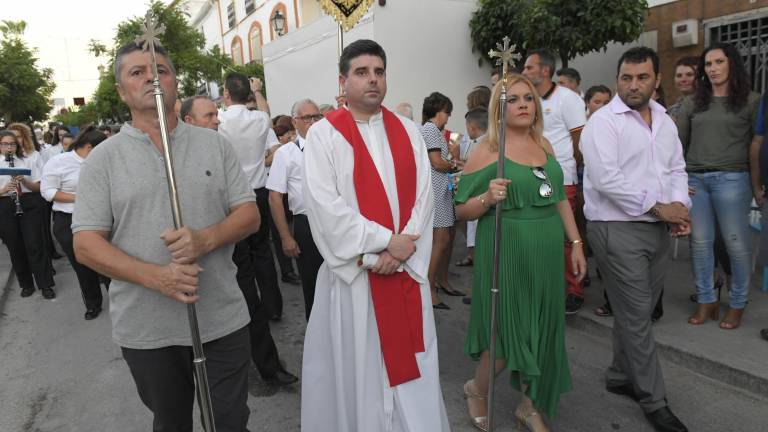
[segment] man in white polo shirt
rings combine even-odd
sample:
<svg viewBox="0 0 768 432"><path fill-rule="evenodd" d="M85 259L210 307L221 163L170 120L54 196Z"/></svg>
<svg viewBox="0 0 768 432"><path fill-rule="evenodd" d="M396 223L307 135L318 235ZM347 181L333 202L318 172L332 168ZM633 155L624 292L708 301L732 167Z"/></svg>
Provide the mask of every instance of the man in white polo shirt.
<svg viewBox="0 0 768 432"><path fill-rule="evenodd" d="M577 160L581 164L581 155L578 148L581 131L586 123L586 112L585 103L578 94L569 89L555 84L552 80L555 70L555 57L547 50L532 50L527 57L522 74L534 84L541 98L544 126L544 136L552 145L558 162L563 170L566 195L573 211L577 212ZM570 267L570 245L566 243L565 252L567 293L566 302L566 314L577 313L584 301L584 288Z"/></svg>
<svg viewBox="0 0 768 432"><path fill-rule="evenodd" d="M281 385L296 382L297 378L285 370L279 361L278 355L271 338L261 337L268 332L268 319L279 319L282 313L282 299L277 280L277 274L269 241L269 228L267 220L270 214L266 181L265 153L274 134L270 134L272 124L268 114L262 111L248 109L245 105L251 93L250 82L245 75L238 73L230 73L225 79L224 101L228 109L220 113L218 130L232 145L245 173L246 180L254 191L262 222L257 232L235 244L233 259L237 267L237 282L244 294L252 320L256 324L250 326L251 348L251 356L259 371L261 376L265 381ZM254 278L258 286L258 293L255 293Z"/></svg>
<svg viewBox="0 0 768 432"><path fill-rule="evenodd" d="M279 148L275 154L267 182L272 217L280 236L283 251L288 257L297 259L305 303L305 316L308 322L313 302L317 275L323 260L313 240L305 208L302 190L302 180L304 176L304 155L305 137L311 125L323 118L317 105L308 98L295 103L291 111L292 121L297 133L297 139ZM292 235L283 204L283 197L287 193L289 210L293 215L293 233Z"/></svg>

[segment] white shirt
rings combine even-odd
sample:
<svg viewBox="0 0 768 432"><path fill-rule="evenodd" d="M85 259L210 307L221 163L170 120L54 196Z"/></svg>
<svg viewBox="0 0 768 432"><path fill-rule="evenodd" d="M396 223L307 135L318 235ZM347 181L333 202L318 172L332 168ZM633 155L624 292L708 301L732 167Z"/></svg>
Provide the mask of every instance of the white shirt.
<svg viewBox="0 0 768 432"><path fill-rule="evenodd" d="M42 172L42 160L39 152L35 151L22 159L14 156L13 162L15 168L27 168L32 170L31 175L25 177L32 182L39 182ZM0 175L0 186L5 186L11 179L11 177L6 175ZM3 155L0 159L0 167L5 168L10 166ZM22 193L30 193L33 191L29 190L23 183L21 185ZM11 196L10 191L2 196Z"/></svg>
<svg viewBox="0 0 768 432"><path fill-rule="evenodd" d="M690 208L691 202L688 192L688 180L682 148L675 124L660 104L650 100L652 123L651 128L636 110L630 109L617 95L610 103L593 114L582 134L581 146L585 161L584 184L584 214L588 221L658 221L647 213L656 202L669 203L677 201Z"/></svg>
<svg viewBox="0 0 768 432"><path fill-rule="evenodd" d="M49 160L55 156L63 153L64 151L62 144L56 144L49 147L41 151L42 162L44 166Z"/></svg>
<svg viewBox="0 0 768 432"><path fill-rule="evenodd" d="M555 85L555 89L549 97L541 100L543 115L544 137L551 143L557 160L563 171L565 185L572 185L578 183L573 143L570 132L584 127L586 123L586 109L584 101L573 91L564 87Z"/></svg>
<svg viewBox="0 0 768 432"><path fill-rule="evenodd" d="M218 130L232 145L245 173L247 181L253 189L259 189L265 187L267 176L267 172L265 164L265 153L267 148L271 146L273 140L277 141L275 134L270 134L272 123L267 113L256 110L248 110L245 105L230 105L227 110L219 113L220 124Z"/></svg>
<svg viewBox="0 0 768 432"><path fill-rule="evenodd" d="M304 153L305 140L299 136L296 141L287 143L279 148L275 153L268 178L266 186L269 190L288 195L288 205L291 212L295 215L307 213L303 201L302 183L304 167Z"/></svg>
<svg viewBox="0 0 768 432"><path fill-rule="evenodd" d="M41 195L48 201L53 203L53 210L72 214L74 210L74 203L66 203L54 201L55 194L59 191L75 195L76 192L80 171L83 160L74 150L53 156L44 166L41 181Z"/></svg>

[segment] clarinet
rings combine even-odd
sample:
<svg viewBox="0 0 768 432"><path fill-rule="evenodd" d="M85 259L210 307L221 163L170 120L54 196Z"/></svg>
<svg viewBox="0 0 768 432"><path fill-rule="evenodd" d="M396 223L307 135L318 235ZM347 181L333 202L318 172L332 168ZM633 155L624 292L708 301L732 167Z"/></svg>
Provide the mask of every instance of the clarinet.
<svg viewBox="0 0 768 432"><path fill-rule="evenodd" d="M23 211L21 202L20 197L22 193L20 185L17 184L15 190L11 192L11 198L13 199L15 206L15 215L19 216L23 215ZM14 167L14 160L13 153L10 152L5 154L5 159L9 166L10 167Z"/></svg>

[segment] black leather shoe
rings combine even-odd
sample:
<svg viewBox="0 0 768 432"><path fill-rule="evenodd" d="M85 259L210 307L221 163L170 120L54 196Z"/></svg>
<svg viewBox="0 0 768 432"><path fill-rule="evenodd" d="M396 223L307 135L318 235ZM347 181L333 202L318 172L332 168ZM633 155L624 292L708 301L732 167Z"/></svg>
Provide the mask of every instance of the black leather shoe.
<svg viewBox="0 0 768 432"><path fill-rule="evenodd" d="M283 274L281 278L283 282L284 282L295 285L299 285L301 281L299 277L295 272L291 271L288 272L284 274Z"/></svg>
<svg viewBox="0 0 768 432"><path fill-rule="evenodd" d="M85 320L92 320L99 316L100 312L102 311L102 307L95 307L97 308L88 309L85 314L84 317Z"/></svg>
<svg viewBox="0 0 768 432"><path fill-rule="evenodd" d="M671 411L667 405L654 411L646 414L645 415L656 431L661 432L688 432L687 428Z"/></svg>
<svg viewBox="0 0 768 432"><path fill-rule="evenodd" d="M273 376L269 377L262 377L263 381L268 384L272 385L281 386L289 385L294 383L298 381L298 377L284 370L278 370Z"/></svg>
<svg viewBox="0 0 768 432"><path fill-rule="evenodd" d="M34 293L35 289L34 287L23 287L21 291L21 297L28 297L32 295Z"/></svg>
<svg viewBox="0 0 768 432"><path fill-rule="evenodd" d="M57 296L56 295L54 291L51 287L47 287L42 289L42 294L43 298L48 299L53 299Z"/></svg>
<svg viewBox="0 0 768 432"><path fill-rule="evenodd" d="M619 395L626 396L636 401L640 400L632 384L627 382L627 383L620 384L616 385L606 384L606 391Z"/></svg>
<svg viewBox="0 0 768 432"><path fill-rule="evenodd" d="M433 309L440 309L449 310L450 308L449 306L442 302L437 303L439 304L434 304L433 307Z"/></svg>
<svg viewBox="0 0 768 432"><path fill-rule="evenodd" d="M768 340L768 328L764 329L763 328L760 332L761 337L765 340Z"/></svg>

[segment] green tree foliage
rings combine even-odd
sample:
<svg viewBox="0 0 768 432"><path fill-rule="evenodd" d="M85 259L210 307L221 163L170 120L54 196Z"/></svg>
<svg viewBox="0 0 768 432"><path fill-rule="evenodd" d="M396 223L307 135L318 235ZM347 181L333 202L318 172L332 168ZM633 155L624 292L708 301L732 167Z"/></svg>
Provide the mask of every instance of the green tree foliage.
<svg viewBox="0 0 768 432"><path fill-rule="evenodd" d="M604 50L609 42L627 43L636 40L642 31L647 7L646 0L496 0L480 0L480 6L470 22L474 46L482 52L487 60L487 50L507 34L520 46L526 49L547 48L558 54L565 67L574 57L598 50ZM489 14L494 11L504 12L502 24L495 16Z"/></svg>
<svg viewBox="0 0 768 432"><path fill-rule="evenodd" d="M44 120L52 108L51 96L55 88L55 84L52 79L53 72L51 69L38 67L34 51L28 47L21 37L27 25L24 21L13 22L3 20L0 24L0 95L0 116L7 122L17 121Z"/></svg>
<svg viewBox="0 0 768 432"><path fill-rule="evenodd" d="M521 9L529 2L525 0L480 0L478 9L474 13L469 23L470 27L473 52L480 53L479 66L485 61L494 64L488 56L489 51L496 48L496 44L502 41L504 36L509 36L520 51L523 35L517 23L517 17Z"/></svg>
<svg viewBox="0 0 768 432"><path fill-rule="evenodd" d="M155 0L150 7L166 30L159 38L163 46L168 53L177 71L179 98L196 94L199 83L221 80L223 70L242 68L233 66L231 58L220 51L217 47L210 51L205 51L205 38L199 31L189 26L186 13L178 7L169 7ZM120 99L115 87L115 80L113 70L114 52L121 46L136 39L141 33L140 26L144 19L144 16L129 19L119 24L111 48L96 40L91 40L88 48L96 57L104 57L108 66L102 74L93 98L95 110L102 119L121 122L127 120L129 115L128 108ZM263 70L259 75L263 77Z"/></svg>
<svg viewBox="0 0 768 432"><path fill-rule="evenodd" d="M79 107L71 107L64 111L54 116L53 120L68 126L74 126L80 128L88 124L97 122L98 118L93 101Z"/></svg>

